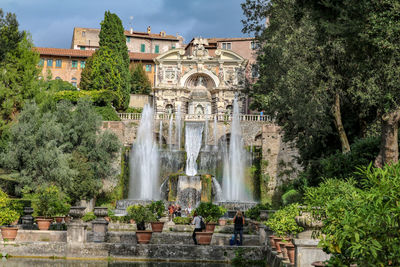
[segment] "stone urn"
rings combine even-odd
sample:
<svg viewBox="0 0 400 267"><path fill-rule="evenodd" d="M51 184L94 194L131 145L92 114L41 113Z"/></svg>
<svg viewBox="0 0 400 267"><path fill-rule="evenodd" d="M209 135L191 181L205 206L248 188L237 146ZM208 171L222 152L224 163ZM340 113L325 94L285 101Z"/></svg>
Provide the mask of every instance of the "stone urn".
<svg viewBox="0 0 400 267"><path fill-rule="evenodd" d="M276 212L276 210L260 210L260 219L264 221L266 221L270 218L272 214Z"/></svg>
<svg viewBox="0 0 400 267"><path fill-rule="evenodd" d="M320 230L323 226L323 222L319 220L314 219L309 211L300 211L300 216L296 216L295 219L296 222L299 226L304 228L304 231L297 236L300 238L312 239L312 232L315 230Z"/></svg>
<svg viewBox="0 0 400 267"><path fill-rule="evenodd" d="M105 217L109 216L108 215L108 208L106 207L95 207L94 210L94 214L97 218L101 218L105 220Z"/></svg>
<svg viewBox="0 0 400 267"><path fill-rule="evenodd" d="M214 232L214 230L217 224L216 223L208 222L207 224L206 222L206 227L205 232Z"/></svg>
<svg viewBox="0 0 400 267"><path fill-rule="evenodd" d="M80 222L82 217L84 216L84 212L86 208L87 207L75 206L71 206L70 209L69 214L72 218L72 221L76 222Z"/></svg>
<svg viewBox="0 0 400 267"><path fill-rule="evenodd" d="M162 232L164 224L164 222L151 222L152 231L155 232Z"/></svg>
<svg viewBox="0 0 400 267"><path fill-rule="evenodd" d="M137 242L140 244L145 244L149 243L153 232L149 230L137 230L136 232Z"/></svg>
<svg viewBox="0 0 400 267"><path fill-rule="evenodd" d="M205 231L207 232L196 232L196 239L198 244L201 245L209 245L211 243L213 232L209 232Z"/></svg>
<svg viewBox="0 0 400 267"><path fill-rule="evenodd" d="M17 236L18 228L16 227L1 227L1 232L3 240L3 241L6 240L12 241L15 240L16 236Z"/></svg>
<svg viewBox="0 0 400 267"><path fill-rule="evenodd" d="M221 218L218 220L218 224L221 226L225 226L227 223L227 219L223 218Z"/></svg>

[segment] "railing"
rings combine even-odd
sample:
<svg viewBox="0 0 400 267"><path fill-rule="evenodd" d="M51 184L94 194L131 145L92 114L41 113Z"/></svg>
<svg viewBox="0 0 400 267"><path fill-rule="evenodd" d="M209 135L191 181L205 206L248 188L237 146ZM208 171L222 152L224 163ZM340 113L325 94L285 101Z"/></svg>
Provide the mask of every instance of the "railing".
<svg viewBox="0 0 400 267"><path fill-rule="evenodd" d="M182 115L182 119L186 121L214 121L216 117L217 121L232 121L233 116L231 115L217 114L219 115L211 114L186 114ZM239 115L240 121L268 122L271 122L271 118L269 116L263 115L241 114L243 115ZM121 120L133 120L137 121L141 119L141 113L118 113ZM159 113L154 115L154 120L176 120L176 114L169 114Z"/></svg>

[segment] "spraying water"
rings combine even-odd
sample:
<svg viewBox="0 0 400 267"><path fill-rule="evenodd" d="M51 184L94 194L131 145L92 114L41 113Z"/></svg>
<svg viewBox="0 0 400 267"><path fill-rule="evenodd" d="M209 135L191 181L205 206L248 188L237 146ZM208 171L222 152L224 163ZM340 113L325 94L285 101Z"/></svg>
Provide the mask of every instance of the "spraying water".
<svg viewBox="0 0 400 267"><path fill-rule="evenodd" d="M223 197L228 201L237 201L250 200L250 199L245 189L245 176L244 174L246 158L246 152L243 146L240 123L239 112L239 106L237 101L235 98L233 108L233 117L231 127L231 131L229 147L229 153L225 146L224 157L223 182Z"/></svg>
<svg viewBox="0 0 400 267"><path fill-rule="evenodd" d="M202 137L203 127L204 127L203 123L198 123L193 122L189 123L186 123L185 132L185 149L187 154L186 167L186 174L189 176L193 176L197 174L197 165L196 161L202 144Z"/></svg>
<svg viewBox="0 0 400 267"><path fill-rule="evenodd" d="M205 150L208 151L208 137L209 131L208 118L206 117L205 123L204 140L205 146Z"/></svg>
<svg viewBox="0 0 400 267"><path fill-rule="evenodd" d="M170 116L168 131L168 137L169 149L172 150L172 133L173 121L173 117L171 113Z"/></svg>
<svg viewBox="0 0 400 267"><path fill-rule="evenodd" d="M214 142L214 146L217 146L218 142L217 137L217 115L215 115L214 118L214 127L213 132Z"/></svg>
<svg viewBox="0 0 400 267"><path fill-rule="evenodd" d="M176 142L179 150L181 146L181 113L181 106L182 105L178 104L176 117L175 119L176 133L175 131L176 138Z"/></svg>
<svg viewBox="0 0 400 267"><path fill-rule="evenodd" d="M160 120L159 131L159 147L161 150L162 146L162 135L163 127L162 120Z"/></svg>
<svg viewBox="0 0 400 267"><path fill-rule="evenodd" d="M159 199L160 195L158 182L159 174L159 157L157 145L153 138L153 110L149 105L145 105L139 127L138 129L136 141L132 146L130 158L130 180L129 197L130 199L151 200Z"/></svg>

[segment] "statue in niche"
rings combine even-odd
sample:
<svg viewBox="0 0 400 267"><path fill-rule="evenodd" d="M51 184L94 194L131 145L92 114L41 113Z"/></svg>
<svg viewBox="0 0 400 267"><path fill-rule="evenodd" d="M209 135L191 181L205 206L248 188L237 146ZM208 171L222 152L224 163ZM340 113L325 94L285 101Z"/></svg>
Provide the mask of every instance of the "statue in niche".
<svg viewBox="0 0 400 267"><path fill-rule="evenodd" d="M197 78L196 87L206 87L204 83L203 78L204 77L200 76Z"/></svg>
<svg viewBox="0 0 400 267"><path fill-rule="evenodd" d="M195 114L199 115L203 115L204 113L204 109L200 104L196 106Z"/></svg>

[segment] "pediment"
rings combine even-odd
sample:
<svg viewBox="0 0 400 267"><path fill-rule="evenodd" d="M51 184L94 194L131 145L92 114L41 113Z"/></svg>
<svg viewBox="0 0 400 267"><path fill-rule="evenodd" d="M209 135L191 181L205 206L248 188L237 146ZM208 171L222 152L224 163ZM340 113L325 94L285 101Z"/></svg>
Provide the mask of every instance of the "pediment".
<svg viewBox="0 0 400 267"><path fill-rule="evenodd" d="M156 58L155 59L156 62L174 60L182 59L180 58L185 54L185 50L183 49L172 49L160 55Z"/></svg>
<svg viewBox="0 0 400 267"><path fill-rule="evenodd" d="M228 50L221 50L219 49L215 51L215 55L221 59L223 60L230 61L244 61L245 59L243 57L236 53L232 51Z"/></svg>

